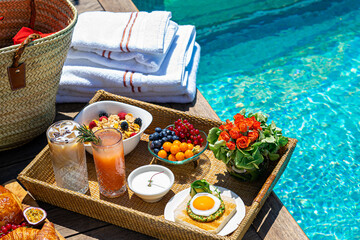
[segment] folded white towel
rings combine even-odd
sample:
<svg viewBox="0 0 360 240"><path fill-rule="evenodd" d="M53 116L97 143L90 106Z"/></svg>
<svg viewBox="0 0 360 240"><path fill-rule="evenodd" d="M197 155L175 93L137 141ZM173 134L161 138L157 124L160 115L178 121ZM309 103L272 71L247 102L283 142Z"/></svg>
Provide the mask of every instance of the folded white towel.
<svg viewBox="0 0 360 240"><path fill-rule="evenodd" d="M103 51L121 52L125 53L134 52L138 52L158 54L166 52L166 40L173 38L174 32L167 32L169 25L171 16L171 12L159 11L155 11L150 13L141 12L118 13L99 11L87 12L80 14L73 34L71 46L77 49L91 49Z"/></svg>
<svg viewBox="0 0 360 240"><path fill-rule="evenodd" d="M60 88L56 98L57 102L88 102L93 96L98 89L103 89L109 92L123 96L129 97L143 101L163 103L171 102L180 103L188 103L193 101L196 95L196 75L198 67L200 56L200 47L196 42L193 47L193 53L189 63L184 72L184 79L186 79L186 88L185 92L176 91L164 91L160 93L158 92L124 92L118 91L123 88L109 87L93 88L73 87L73 89L64 89Z"/></svg>
<svg viewBox="0 0 360 240"><path fill-rule="evenodd" d="M127 71L109 68L83 59L67 59L64 65L60 83L59 90L67 90L71 91L76 87L81 88L85 91L92 92L99 89L106 88L116 88L118 93L122 92L126 93L137 92L141 94L148 92L178 91L181 93L186 91L187 80L184 76L186 67L190 62L195 41L196 32L193 26L188 25L184 26L180 26L178 31L166 57L160 69L155 74L147 74L131 71Z"/></svg>
<svg viewBox="0 0 360 240"><path fill-rule="evenodd" d="M163 61L166 56L171 45L174 39L175 34L178 28L177 24L171 21L167 29L164 41L164 53L154 53L132 52L121 52L119 48L118 51L111 51L98 49L86 48L79 46L75 46L71 47L66 58L71 59L86 59L95 63L112 68L116 69L120 69L140 72L145 73L155 72L158 71Z"/></svg>

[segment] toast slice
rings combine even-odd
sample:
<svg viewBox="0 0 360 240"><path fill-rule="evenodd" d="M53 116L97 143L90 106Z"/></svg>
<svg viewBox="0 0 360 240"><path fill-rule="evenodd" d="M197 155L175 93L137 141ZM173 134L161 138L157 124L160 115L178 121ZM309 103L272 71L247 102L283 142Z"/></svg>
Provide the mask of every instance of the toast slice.
<svg viewBox="0 0 360 240"><path fill-rule="evenodd" d="M185 198L185 200L174 210L174 214L175 222L194 227L194 226L199 228L210 232L216 234L221 231L221 230L232 217L236 212L236 203L234 199L230 197L225 196L221 196L222 199L225 205L225 211L223 215L219 218L211 222L204 222L204 223L196 221L189 217L186 211L186 206L191 197L189 196Z"/></svg>

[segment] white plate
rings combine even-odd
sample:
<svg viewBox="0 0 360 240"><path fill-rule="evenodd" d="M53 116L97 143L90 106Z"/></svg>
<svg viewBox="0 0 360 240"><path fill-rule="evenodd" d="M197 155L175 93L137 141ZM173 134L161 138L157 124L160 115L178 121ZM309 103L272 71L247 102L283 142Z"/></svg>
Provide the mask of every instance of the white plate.
<svg viewBox="0 0 360 240"><path fill-rule="evenodd" d="M237 212L235 214L223 228L218 234L218 235L225 236L231 233L236 230L238 226L241 222L244 217L246 212L244 203L240 197L232 191L222 187L214 186L217 187L221 194L225 196L231 197L236 200L235 201L237 206L236 207ZM174 215L174 211L178 206L189 194L190 192L190 188L189 188L180 192L171 198L165 207L164 214L165 219L175 222Z"/></svg>

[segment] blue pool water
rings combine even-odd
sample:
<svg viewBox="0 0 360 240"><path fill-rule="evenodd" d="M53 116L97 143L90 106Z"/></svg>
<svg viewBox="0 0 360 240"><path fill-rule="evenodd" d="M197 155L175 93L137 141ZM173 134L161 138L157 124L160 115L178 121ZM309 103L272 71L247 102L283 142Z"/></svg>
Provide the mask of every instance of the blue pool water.
<svg viewBox="0 0 360 240"><path fill-rule="evenodd" d="M267 113L283 130L283 135L299 139L298 144L289 165L275 188L276 193L310 239L360 239L360 69L360 0L318 1L314 0L304 1L290 0L276 1L276 6L265 5L267 1L256 1L258 5L251 5L251 1L247 0L238 1L239 7L231 6L228 11L217 12L210 8L211 4L203 4L205 9L190 5L180 14L176 14L181 6L176 6L176 1L156 1L144 9L135 2L141 10L165 9L173 12L176 22L197 24L197 40L202 47L201 60L197 78L197 86L223 121L230 118L244 107L252 112L261 111ZM209 6L209 15L203 14ZM224 20L225 14L230 19ZM197 15L195 11L203 11Z"/></svg>

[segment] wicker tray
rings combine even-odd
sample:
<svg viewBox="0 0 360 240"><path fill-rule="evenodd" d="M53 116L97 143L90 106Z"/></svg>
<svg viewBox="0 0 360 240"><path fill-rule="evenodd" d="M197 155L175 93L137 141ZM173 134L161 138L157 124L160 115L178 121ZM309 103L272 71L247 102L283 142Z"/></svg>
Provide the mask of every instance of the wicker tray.
<svg viewBox="0 0 360 240"><path fill-rule="evenodd" d="M88 163L89 181L90 191L86 194L82 194L65 189L56 186L48 146L44 148L28 166L19 174L18 179L36 199L122 227L126 228L161 239L241 239L246 232L286 167L297 143L297 139L289 139L289 143L280 151L282 156L278 162L273 163L267 173L260 179L251 183L240 182L228 174L224 163L216 159L210 150L206 150L200 158L196 169L192 163L178 166L170 165L159 162L172 170L175 176L175 183L170 191L159 203L145 203L129 189L124 196L114 199L109 199L100 195L92 156L87 154ZM164 219L164 209L168 201L177 193L189 187L192 181L205 178L208 182L231 190L241 197L245 204L246 214L238 228L231 234L224 237L175 223ZM219 126L222 122L191 115L175 110L111 94L100 90L89 103L105 100L114 100L134 105L145 109L151 113L154 119L146 133L152 133L155 127L164 127L179 118L186 118L206 132L214 126ZM126 172L127 176L136 168L154 161L147 149L148 134L144 134L138 146L133 152L126 156Z"/></svg>

